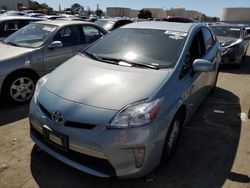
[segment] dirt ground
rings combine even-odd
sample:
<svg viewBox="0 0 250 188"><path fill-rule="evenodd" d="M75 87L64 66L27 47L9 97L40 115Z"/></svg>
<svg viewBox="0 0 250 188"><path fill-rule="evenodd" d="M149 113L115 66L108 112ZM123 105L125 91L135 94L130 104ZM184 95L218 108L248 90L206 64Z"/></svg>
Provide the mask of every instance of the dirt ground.
<svg viewBox="0 0 250 188"><path fill-rule="evenodd" d="M51 187L99 187L106 188L117 187L121 188L126 187L144 187L205 187L209 188L218 187L223 187L228 188L239 187L250 188L250 121L248 117L250 105L250 48L240 68L229 66L222 67L219 77L217 87L214 93L206 98L197 111L192 119L184 129L178 148L171 161L155 170L148 176L144 178L128 180L120 180L115 178L109 179L103 179L88 175L78 171L56 160L34 146L33 142L29 139L28 105L16 106L5 105L2 101L0 106L0 187L42 187L46 188Z"/></svg>

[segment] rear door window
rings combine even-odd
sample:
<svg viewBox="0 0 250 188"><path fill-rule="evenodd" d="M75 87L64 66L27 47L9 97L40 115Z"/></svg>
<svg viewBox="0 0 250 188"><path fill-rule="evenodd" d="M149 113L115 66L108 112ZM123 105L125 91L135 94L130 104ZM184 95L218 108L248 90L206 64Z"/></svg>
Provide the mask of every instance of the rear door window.
<svg viewBox="0 0 250 188"><path fill-rule="evenodd" d="M64 28L57 33L53 41L61 41L63 43L63 47L73 46L75 45L79 45L83 43L82 38L82 34L79 26L68 26Z"/></svg>
<svg viewBox="0 0 250 188"><path fill-rule="evenodd" d="M105 34L103 33L97 28L93 26L89 25L84 25L82 26L84 34L84 39L85 43L91 43L95 41L99 38L103 36Z"/></svg>

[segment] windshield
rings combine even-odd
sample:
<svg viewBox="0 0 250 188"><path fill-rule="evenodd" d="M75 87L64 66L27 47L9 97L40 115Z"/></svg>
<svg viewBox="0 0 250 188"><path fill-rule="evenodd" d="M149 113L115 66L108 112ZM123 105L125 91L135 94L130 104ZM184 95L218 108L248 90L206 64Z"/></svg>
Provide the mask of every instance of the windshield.
<svg viewBox="0 0 250 188"><path fill-rule="evenodd" d="M214 32L216 36L225 37L237 38L241 38L241 29L236 27L232 27L218 26L210 26L213 31Z"/></svg>
<svg viewBox="0 0 250 188"><path fill-rule="evenodd" d="M107 20L97 20L95 23L106 30L108 30L108 31L112 29L115 23L115 22Z"/></svg>
<svg viewBox="0 0 250 188"><path fill-rule="evenodd" d="M35 24L30 24L24 27L8 37L3 41L6 43L16 46L32 48L36 48L42 46L45 42L51 33L56 30L57 26L48 25L44 24L37 24L33 23Z"/></svg>
<svg viewBox="0 0 250 188"><path fill-rule="evenodd" d="M119 59L123 59L132 62L143 64L152 65L156 66L160 68L172 68L176 63L178 59L184 45L188 33L172 31L148 29L121 28L116 30L91 46L85 51L94 55L99 58Z"/></svg>

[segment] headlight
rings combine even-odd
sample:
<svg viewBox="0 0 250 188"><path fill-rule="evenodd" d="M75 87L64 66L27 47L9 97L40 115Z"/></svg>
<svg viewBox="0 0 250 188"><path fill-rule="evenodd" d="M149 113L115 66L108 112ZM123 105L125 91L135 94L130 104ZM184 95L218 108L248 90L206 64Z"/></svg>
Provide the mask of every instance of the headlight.
<svg viewBox="0 0 250 188"><path fill-rule="evenodd" d="M124 128L140 126L148 124L152 122L157 115L160 110L161 105L163 101L163 98L160 98L148 103L144 101L140 101L127 106L127 107L122 110L113 118L111 122L107 127L108 128Z"/></svg>
<svg viewBox="0 0 250 188"><path fill-rule="evenodd" d="M37 97L41 89L41 88L46 82L48 78L48 74L44 76L39 79L36 85L35 92L34 93L34 97L36 103L37 101Z"/></svg>
<svg viewBox="0 0 250 188"><path fill-rule="evenodd" d="M225 48L221 48L221 53L222 55L226 54L233 53L236 51L237 51L238 47L236 46L237 47L232 46L232 47Z"/></svg>

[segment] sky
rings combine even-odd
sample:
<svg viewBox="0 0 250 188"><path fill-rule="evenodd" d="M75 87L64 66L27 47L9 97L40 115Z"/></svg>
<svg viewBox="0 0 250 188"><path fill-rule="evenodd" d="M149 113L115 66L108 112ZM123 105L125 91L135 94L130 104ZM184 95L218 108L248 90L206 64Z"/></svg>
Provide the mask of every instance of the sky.
<svg viewBox="0 0 250 188"><path fill-rule="evenodd" d="M101 10L106 11L106 7L125 7L134 9L151 8L158 8L169 9L172 7L183 7L189 10L196 10L200 12L204 13L208 16L216 16L220 17L223 8L234 7L250 7L250 0L36 0L40 3L46 3L54 9L58 11L60 3L62 9L66 8L71 7L72 4L77 3L81 4L85 9L88 5L92 10L96 10L97 5L98 3Z"/></svg>

